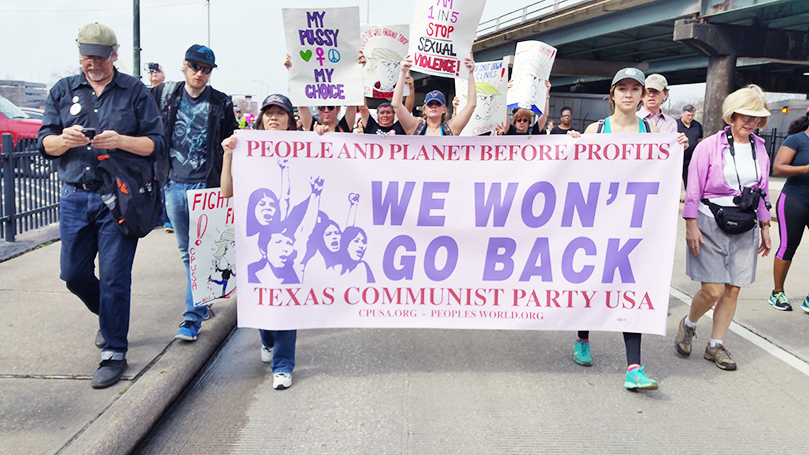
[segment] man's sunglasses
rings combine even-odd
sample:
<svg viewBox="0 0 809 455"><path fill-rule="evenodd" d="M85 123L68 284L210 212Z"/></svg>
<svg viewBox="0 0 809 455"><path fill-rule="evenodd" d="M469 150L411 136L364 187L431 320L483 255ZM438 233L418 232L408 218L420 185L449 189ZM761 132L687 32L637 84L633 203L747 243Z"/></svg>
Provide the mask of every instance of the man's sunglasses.
<svg viewBox="0 0 809 455"><path fill-rule="evenodd" d="M210 67L202 66L197 63L193 61L188 61L188 67L193 70L191 71L197 72L201 71L204 74L209 74L212 72L213 68L214 67Z"/></svg>
<svg viewBox="0 0 809 455"><path fill-rule="evenodd" d="M325 111L323 112L334 111L336 108L336 106L320 106L316 109L319 111Z"/></svg>
<svg viewBox="0 0 809 455"><path fill-rule="evenodd" d="M515 122L519 122L520 123L524 122L528 122L529 120L530 119L522 118L520 119L515 120Z"/></svg>

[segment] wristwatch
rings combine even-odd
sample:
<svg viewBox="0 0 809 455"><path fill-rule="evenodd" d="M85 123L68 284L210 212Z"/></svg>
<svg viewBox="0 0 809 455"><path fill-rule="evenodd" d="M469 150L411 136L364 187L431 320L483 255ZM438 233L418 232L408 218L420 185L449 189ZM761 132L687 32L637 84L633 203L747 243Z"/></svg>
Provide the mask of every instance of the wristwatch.
<svg viewBox="0 0 809 455"><path fill-rule="evenodd" d="M760 221L759 224L760 227L770 227L770 221Z"/></svg>

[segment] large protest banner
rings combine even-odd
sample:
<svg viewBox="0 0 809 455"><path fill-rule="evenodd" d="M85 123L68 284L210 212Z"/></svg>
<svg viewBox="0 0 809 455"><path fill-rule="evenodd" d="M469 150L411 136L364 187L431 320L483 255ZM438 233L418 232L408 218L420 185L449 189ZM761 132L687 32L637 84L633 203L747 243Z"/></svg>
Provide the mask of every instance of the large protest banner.
<svg viewBox="0 0 809 455"><path fill-rule="evenodd" d="M189 190L187 194L189 213L189 263L194 307L212 303L219 299L227 299L233 296L236 288L235 239L233 223L234 215L231 199L222 197L220 188Z"/></svg>
<svg viewBox="0 0 809 455"><path fill-rule="evenodd" d="M279 330L334 327L400 327L626 331L663 334L665 329L679 205L682 147L676 143L676 133L585 135L578 139L567 136L401 137L326 133L240 131L234 164L239 326Z"/></svg>
<svg viewBox="0 0 809 455"><path fill-rule="evenodd" d="M360 28L358 7L346 7L344 8L324 8L282 9L287 47L292 63L289 73L290 82L289 99L296 106L349 105L362 105L362 87L358 82L362 77L362 67L358 64Z"/></svg>
<svg viewBox="0 0 809 455"><path fill-rule="evenodd" d="M416 0L412 24L409 54L413 59L412 69L427 74L445 77L465 77L464 73L468 73L463 64L464 59L470 55L476 31L486 0Z"/></svg>
<svg viewBox="0 0 809 455"><path fill-rule="evenodd" d="M367 59L363 74L364 96L372 98L392 98L394 89L399 76L399 68L401 62L407 54L409 43L409 24L378 25L364 24L361 27L360 47ZM405 86L403 96L409 95L409 87Z"/></svg>
<svg viewBox="0 0 809 455"><path fill-rule="evenodd" d="M541 114L545 104L545 100L548 93L545 83L549 78L556 54L556 48L539 41L526 41L517 43L515 54L512 76L513 84L507 95L508 108L522 108Z"/></svg>
<svg viewBox="0 0 809 455"><path fill-rule="evenodd" d="M503 60L491 62L476 62L475 66L474 75L477 92L477 102L474 113L461 133L462 136L479 135L493 131L497 125L508 121L506 106L507 76L507 66ZM467 103L468 83L467 79L456 78L455 83L455 91L460 101L458 111L462 110Z"/></svg>

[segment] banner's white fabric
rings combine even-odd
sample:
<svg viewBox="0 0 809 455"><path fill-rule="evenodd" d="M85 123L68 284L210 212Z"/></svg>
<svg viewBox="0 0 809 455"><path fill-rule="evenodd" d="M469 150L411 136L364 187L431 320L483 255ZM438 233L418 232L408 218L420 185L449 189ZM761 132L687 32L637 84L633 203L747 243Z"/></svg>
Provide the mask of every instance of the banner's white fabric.
<svg viewBox="0 0 809 455"><path fill-rule="evenodd" d="M361 27L360 48L367 59L363 74L364 96L371 98L392 98L394 89L398 79L400 63L407 54L409 39L409 24L376 25L364 24ZM409 88L406 84L403 92L403 96L409 95Z"/></svg>
<svg viewBox="0 0 809 455"><path fill-rule="evenodd" d="M218 299L226 299L231 297L236 289L235 240L233 223L234 219L233 205L231 199L222 197L220 188L187 190L189 213L189 260L194 306L208 304Z"/></svg>
<svg viewBox="0 0 809 455"><path fill-rule="evenodd" d="M344 8L320 8L282 9L287 48L293 65L289 70L289 97L294 106L321 106L325 105L354 106L362 104L362 88L358 81L362 80L362 68L357 62L360 46L359 7L346 7Z"/></svg>
<svg viewBox="0 0 809 455"><path fill-rule="evenodd" d="M506 106L507 76L507 66L503 60L489 62L476 62L474 75L477 92L477 102L474 113L470 120L461 132L461 136L475 136L494 131L499 124L508 122ZM455 78L455 91L460 101L458 108L459 112L467 105L468 79Z"/></svg>
<svg viewBox="0 0 809 455"><path fill-rule="evenodd" d="M530 110L542 115L548 90L544 82L549 79L556 53L555 48L539 41L526 41L517 43L515 54L512 78L513 82L512 88L508 90L507 98L508 108L520 108Z"/></svg>
<svg viewBox="0 0 809 455"><path fill-rule="evenodd" d="M465 77L468 71L464 66L464 59L470 55L475 35L486 0L416 0L412 24L409 54L413 59L412 70L432 75L446 77Z"/></svg>
<svg viewBox="0 0 809 455"><path fill-rule="evenodd" d="M457 137L390 136L251 131L241 130L234 156L234 176L239 326L279 330L334 327L396 327L622 331L664 334L678 215L682 150L673 133L584 135L577 140L565 135Z"/></svg>

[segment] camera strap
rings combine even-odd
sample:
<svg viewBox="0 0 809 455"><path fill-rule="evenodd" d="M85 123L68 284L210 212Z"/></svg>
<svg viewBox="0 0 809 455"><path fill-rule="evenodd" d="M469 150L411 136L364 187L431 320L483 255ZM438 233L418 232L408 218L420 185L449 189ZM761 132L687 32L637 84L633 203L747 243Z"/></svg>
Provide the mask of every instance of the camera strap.
<svg viewBox="0 0 809 455"><path fill-rule="evenodd" d="M90 87L86 85L83 85L78 88L79 96L86 109L88 119L90 122L90 126L95 129L97 134L100 134L102 132L100 128L97 116L95 111L91 93Z"/></svg>
<svg viewBox="0 0 809 455"><path fill-rule="evenodd" d="M740 192L742 191L742 187L735 158L734 139L732 133L732 127L727 129L726 134L729 146L729 151L733 160ZM757 160L754 140L752 134L749 137L756 176L757 183L760 179Z"/></svg>

